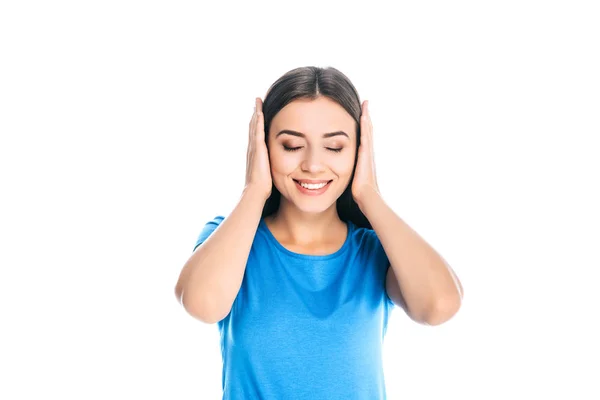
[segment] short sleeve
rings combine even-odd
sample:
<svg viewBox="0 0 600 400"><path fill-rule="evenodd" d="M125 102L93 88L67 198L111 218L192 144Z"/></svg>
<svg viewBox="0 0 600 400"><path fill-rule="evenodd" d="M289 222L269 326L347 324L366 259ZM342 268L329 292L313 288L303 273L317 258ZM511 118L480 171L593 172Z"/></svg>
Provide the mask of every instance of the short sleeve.
<svg viewBox="0 0 600 400"><path fill-rule="evenodd" d="M197 239L192 252L196 250L196 248L204 242L215 230L225 218L224 216L216 216L211 220L207 222L201 231Z"/></svg>
<svg viewBox="0 0 600 400"><path fill-rule="evenodd" d="M374 245L374 251L376 263L377 268L379 272L381 281L383 282L383 286L386 300L388 306L392 307L395 305L387 293L386 287L386 280L388 271L390 267L390 262L385 251L381 242L374 230L372 230L373 241Z"/></svg>

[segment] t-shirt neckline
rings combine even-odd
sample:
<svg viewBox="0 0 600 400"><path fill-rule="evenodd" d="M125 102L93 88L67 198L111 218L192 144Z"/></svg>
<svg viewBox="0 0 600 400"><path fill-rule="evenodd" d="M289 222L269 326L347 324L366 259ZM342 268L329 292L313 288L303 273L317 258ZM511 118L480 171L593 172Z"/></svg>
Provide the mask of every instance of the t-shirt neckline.
<svg viewBox="0 0 600 400"><path fill-rule="evenodd" d="M326 260L334 258L344 253L350 244L352 231L354 227L352 221L346 221L347 229L347 235L345 240L341 247L336 251L334 253L322 255L314 255L298 253L292 251L284 247L274 236L266 224L263 217L262 219L261 217L259 225L264 231L269 241L280 251L289 256L296 258L307 260Z"/></svg>

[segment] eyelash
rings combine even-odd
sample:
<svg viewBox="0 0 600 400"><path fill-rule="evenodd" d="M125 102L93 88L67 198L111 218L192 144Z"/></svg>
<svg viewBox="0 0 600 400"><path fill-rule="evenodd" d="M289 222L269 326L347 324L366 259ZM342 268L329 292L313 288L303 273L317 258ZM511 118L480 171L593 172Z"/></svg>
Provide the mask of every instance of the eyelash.
<svg viewBox="0 0 600 400"><path fill-rule="evenodd" d="M284 150L291 152L301 149L301 147L288 147L284 145ZM326 148L329 150L336 153L342 152L341 151L343 148L336 149L334 148Z"/></svg>

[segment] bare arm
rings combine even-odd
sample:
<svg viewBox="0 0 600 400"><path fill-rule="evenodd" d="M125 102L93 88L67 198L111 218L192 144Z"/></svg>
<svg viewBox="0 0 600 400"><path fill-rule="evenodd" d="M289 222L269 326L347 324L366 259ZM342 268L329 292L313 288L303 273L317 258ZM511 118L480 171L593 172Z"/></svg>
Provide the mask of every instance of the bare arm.
<svg viewBox="0 0 600 400"><path fill-rule="evenodd" d="M402 305L413 320L429 325L438 325L448 320L457 313L461 306L463 295L462 284L452 269L440 255L417 233L400 218L384 201L380 194L374 190L370 190L364 197L359 206L373 227L390 261L390 266L386 280L386 289L391 299L398 305Z"/></svg>
<svg viewBox="0 0 600 400"><path fill-rule="evenodd" d="M180 274L175 290L175 294L188 313L194 317L206 323L216 323L227 316L241 286L247 261L251 247L260 219L265 200L264 195L247 187L235 208L220 224L215 230L194 252L185 264Z"/></svg>

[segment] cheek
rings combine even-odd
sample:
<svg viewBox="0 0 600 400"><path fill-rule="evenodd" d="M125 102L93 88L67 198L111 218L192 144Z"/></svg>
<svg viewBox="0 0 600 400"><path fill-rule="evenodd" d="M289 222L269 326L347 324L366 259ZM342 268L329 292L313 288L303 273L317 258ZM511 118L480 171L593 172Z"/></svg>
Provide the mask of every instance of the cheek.
<svg viewBox="0 0 600 400"><path fill-rule="evenodd" d="M332 169L339 175L350 175L354 167L354 155L349 153L341 155L334 160L332 165Z"/></svg>
<svg viewBox="0 0 600 400"><path fill-rule="evenodd" d="M297 167L299 160L294 155L285 153L282 150L278 149L270 152L270 164L272 171L278 174L288 174L294 171Z"/></svg>

